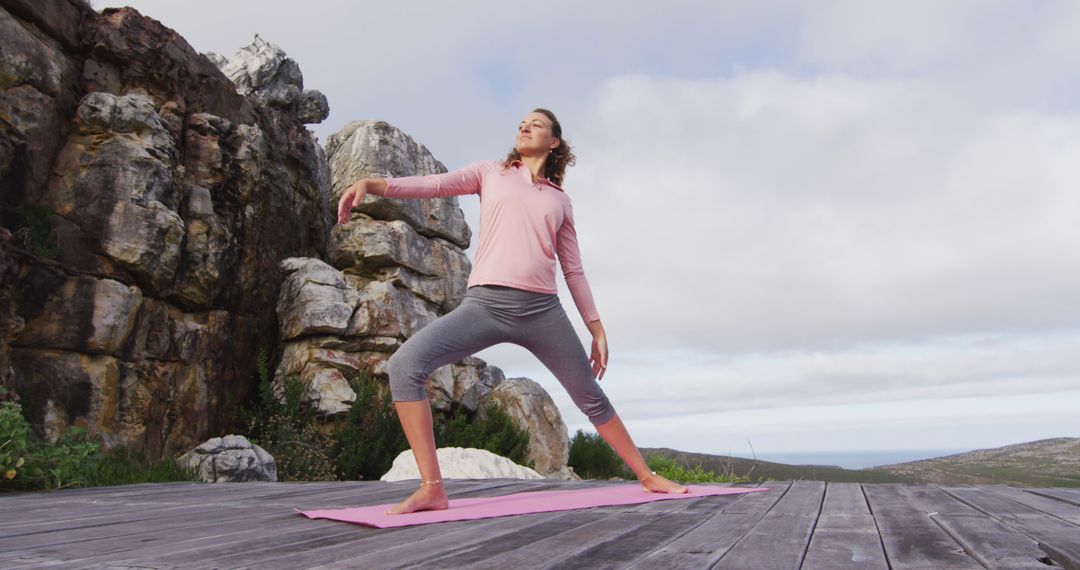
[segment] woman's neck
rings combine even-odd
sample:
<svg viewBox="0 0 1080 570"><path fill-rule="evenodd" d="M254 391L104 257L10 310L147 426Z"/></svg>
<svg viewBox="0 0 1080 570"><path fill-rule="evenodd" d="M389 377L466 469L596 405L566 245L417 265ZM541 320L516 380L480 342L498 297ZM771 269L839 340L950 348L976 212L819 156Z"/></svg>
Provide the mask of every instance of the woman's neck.
<svg viewBox="0 0 1080 570"><path fill-rule="evenodd" d="M543 178L542 174L546 166L546 156L534 157L536 156L521 156L520 161L531 171L533 183Z"/></svg>

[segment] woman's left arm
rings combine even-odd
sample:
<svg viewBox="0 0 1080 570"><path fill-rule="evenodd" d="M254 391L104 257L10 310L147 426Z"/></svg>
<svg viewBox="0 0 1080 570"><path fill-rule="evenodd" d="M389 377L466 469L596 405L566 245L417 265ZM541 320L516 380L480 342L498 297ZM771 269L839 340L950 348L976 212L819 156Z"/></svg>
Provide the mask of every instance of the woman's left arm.
<svg viewBox="0 0 1080 570"><path fill-rule="evenodd" d="M607 366L608 352L606 335L593 299L590 288L583 270L573 217L572 207L568 202L563 222L556 235L556 252L563 274L572 297L593 338L590 360L592 365L593 378L602 379Z"/></svg>

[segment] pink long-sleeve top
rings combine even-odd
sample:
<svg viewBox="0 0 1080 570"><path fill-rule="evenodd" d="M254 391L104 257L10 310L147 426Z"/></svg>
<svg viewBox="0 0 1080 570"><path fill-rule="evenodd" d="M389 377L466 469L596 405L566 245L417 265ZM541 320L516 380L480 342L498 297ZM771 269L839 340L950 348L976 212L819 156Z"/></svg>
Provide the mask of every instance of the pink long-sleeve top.
<svg viewBox="0 0 1080 570"><path fill-rule="evenodd" d="M530 169L520 161L514 161L505 171L500 160L482 160L446 173L388 178L385 196L392 198L429 198L478 193L481 203L480 231L477 251L467 286L492 284L551 294L557 293L555 278L557 259L576 307L587 324L600 318L582 267L570 198L560 187L546 178L533 184Z"/></svg>

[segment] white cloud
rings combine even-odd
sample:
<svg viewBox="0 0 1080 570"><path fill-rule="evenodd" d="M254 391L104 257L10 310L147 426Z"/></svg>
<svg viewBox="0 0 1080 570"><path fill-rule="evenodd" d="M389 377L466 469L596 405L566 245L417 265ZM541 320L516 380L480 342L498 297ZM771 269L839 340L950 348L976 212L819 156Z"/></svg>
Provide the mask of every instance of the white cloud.
<svg viewBox="0 0 1080 570"><path fill-rule="evenodd" d="M1080 389L1080 333L1035 343L1016 339L971 338L943 340L916 346L854 347L848 350L795 352L721 357L709 362L688 363L668 359L668 365L651 369L613 365L602 384L623 415L639 419L682 416L729 410L883 402L919 399L963 398L1017 394L1031 394ZM567 398L560 406L574 406Z"/></svg>
<svg viewBox="0 0 1080 570"><path fill-rule="evenodd" d="M636 444L642 447L675 447L681 450L748 457L788 452L825 451L949 450L987 448L1053 437L1080 437L1080 425L1074 413L1080 403L1080 389L1033 395L981 396L961 400L939 399L899 400L890 402L804 406L798 405L763 409L741 410L647 419L629 417L624 420ZM571 435L578 430L593 431L591 425L576 417L565 417ZM786 458L780 455L778 461L799 462L799 457ZM919 453L912 456L931 457L942 453Z"/></svg>
<svg viewBox="0 0 1080 570"><path fill-rule="evenodd" d="M1076 108L1073 94L1080 81L1080 36L1075 32L1080 23L1080 4L1067 0L1028 2L1009 0L964 0L945 2L918 0L885 3L848 0L816 2L802 13L795 32L797 39L791 58L817 70L840 71L871 77L920 77L968 96L975 106L1054 107Z"/></svg>
<svg viewBox="0 0 1080 570"><path fill-rule="evenodd" d="M854 342L914 339L973 332L1070 327L1080 319L1080 225L1073 223L1080 206L1074 183L1080 176L1080 120L1077 116L978 112L933 86L915 81L865 81L839 75L800 79L770 70L705 81L627 77L611 80L594 100L593 120L578 126L579 164L568 176L566 186L574 200L586 269L610 334L628 348L693 347L716 351L845 345Z"/></svg>

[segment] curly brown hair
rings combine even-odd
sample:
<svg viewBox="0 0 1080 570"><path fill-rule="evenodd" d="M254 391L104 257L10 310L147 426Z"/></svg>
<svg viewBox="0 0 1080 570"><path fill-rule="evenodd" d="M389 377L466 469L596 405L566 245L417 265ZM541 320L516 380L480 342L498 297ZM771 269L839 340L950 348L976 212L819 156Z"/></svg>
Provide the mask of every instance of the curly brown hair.
<svg viewBox="0 0 1080 570"><path fill-rule="evenodd" d="M568 142L562 135L561 125L552 111L541 108L537 108L532 111L542 113L552 121L552 131L554 136L560 140L560 144L550 152L545 163L545 176L556 185L562 186L566 167L575 165L576 159ZM520 160L521 156L515 146L508 154L503 162L503 168L509 167L514 160Z"/></svg>

